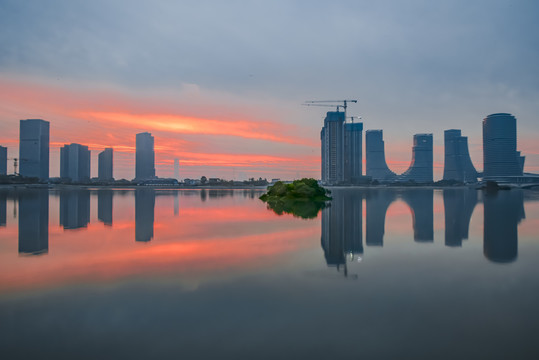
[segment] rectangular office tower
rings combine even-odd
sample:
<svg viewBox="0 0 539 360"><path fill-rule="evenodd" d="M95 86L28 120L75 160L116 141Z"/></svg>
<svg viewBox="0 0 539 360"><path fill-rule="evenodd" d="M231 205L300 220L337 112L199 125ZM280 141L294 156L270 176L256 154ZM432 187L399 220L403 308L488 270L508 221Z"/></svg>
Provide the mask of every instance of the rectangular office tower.
<svg viewBox="0 0 539 360"><path fill-rule="evenodd" d="M50 126L49 122L39 119L29 119L25 120L20 120L20 136L19 171L20 175L27 177L36 177L42 180L48 180L49 176L49 132Z"/></svg>
<svg viewBox="0 0 539 360"><path fill-rule="evenodd" d="M74 143L69 145L64 145L60 150L60 177L63 179L69 179L74 182L84 182L90 180L90 151L87 146Z"/></svg>
<svg viewBox="0 0 539 360"><path fill-rule="evenodd" d="M0 146L0 175L7 175L7 148L2 146Z"/></svg>
<svg viewBox="0 0 539 360"><path fill-rule="evenodd" d="M113 148L107 148L99 154L98 157L98 179L102 181L110 181L114 180L113 175Z"/></svg>
<svg viewBox="0 0 539 360"><path fill-rule="evenodd" d="M345 161L344 134L344 127L345 117L344 112L340 112L327 112L327 116L324 120L324 126L321 132L321 144L322 152L321 156L322 160L322 182L329 185L341 183L344 181L344 165Z"/></svg>
<svg viewBox="0 0 539 360"><path fill-rule="evenodd" d="M136 134L136 175L135 179L139 180L143 180L155 178L155 164L154 141L154 137L148 132Z"/></svg>
<svg viewBox="0 0 539 360"><path fill-rule="evenodd" d="M344 128L345 154L344 177L344 181L347 183L359 183L362 175L362 137L363 123L346 123Z"/></svg>

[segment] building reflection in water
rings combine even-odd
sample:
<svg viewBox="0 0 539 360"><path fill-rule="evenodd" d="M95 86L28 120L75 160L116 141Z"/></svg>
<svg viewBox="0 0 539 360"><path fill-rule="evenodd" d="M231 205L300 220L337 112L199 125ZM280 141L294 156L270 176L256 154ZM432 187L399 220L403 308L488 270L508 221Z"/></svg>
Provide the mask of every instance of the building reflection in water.
<svg viewBox="0 0 539 360"><path fill-rule="evenodd" d="M462 239L468 239L469 227L470 220L478 200L477 190L469 188L464 189L444 189L443 194L445 221L445 245L451 247L462 247Z"/></svg>
<svg viewBox="0 0 539 360"><path fill-rule="evenodd" d="M2 191L0 191L0 226L6 226L7 212L7 193Z"/></svg>
<svg viewBox="0 0 539 360"><path fill-rule="evenodd" d="M390 204L395 200L396 196L395 191L388 189L376 189L371 191L367 191L365 196L366 200L366 244L369 246L383 246L383 240L385 229L385 219L387 210Z"/></svg>
<svg viewBox="0 0 539 360"><path fill-rule="evenodd" d="M516 261L518 252L518 225L521 220L525 218L523 191L518 189L513 189L509 191L484 192L483 200L484 206L484 244L483 251L486 258L493 262L504 263Z"/></svg>
<svg viewBox="0 0 539 360"><path fill-rule="evenodd" d="M83 228L87 227L87 226L90 221L90 190L82 190L68 190L60 192L60 225L67 230Z"/></svg>
<svg viewBox="0 0 539 360"><path fill-rule="evenodd" d="M200 192L200 195L201 201L204 201L202 202L206 201L207 196L207 192L206 189L202 189Z"/></svg>
<svg viewBox="0 0 539 360"><path fill-rule="evenodd" d="M148 242L154 237L154 219L155 197L155 189L137 189L135 192L135 241Z"/></svg>
<svg viewBox="0 0 539 360"><path fill-rule="evenodd" d="M412 217L414 236L414 240L418 242L433 242L434 238L433 206L433 189L414 189L412 190L402 192L401 197L409 206L412 213Z"/></svg>
<svg viewBox="0 0 539 360"><path fill-rule="evenodd" d="M373 189L365 192L366 206L366 244L369 246L383 246L383 239L385 231L385 221L387 210L394 201L400 198L409 206L412 216L412 223L414 234L414 240L420 242L432 242L434 238L433 205L433 189L411 189L407 190L385 189Z"/></svg>
<svg viewBox="0 0 539 360"><path fill-rule="evenodd" d="M322 225L321 244L327 265L334 266L347 272L347 258L353 259L355 255L363 254L362 235L362 199L365 198L366 206L366 244L370 246L383 246L384 229L387 210L392 202L400 198L408 205L412 214L414 240L418 242L432 242L434 238L433 203L433 189L376 189L348 191L339 189L333 191L331 205L322 210ZM484 254L487 259L497 263L516 261L518 250L518 224L525 218L523 190L513 189L509 191L483 192L484 212ZM443 196L445 216L445 246L458 247L462 246L462 240L468 238L470 220L481 193L474 189L443 189Z"/></svg>
<svg viewBox="0 0 539 360"><path fill-rule="evenodd" d="M48 253L48 229L49 207L49 197L48 190L36 190L32 189L21 192L18 199L19 209L18 227L19 243L19 248L18 250L20 254L38 255Z"/></svg>
<svg viewBox="0 0 539 360"><path fill-rule="evenodd" d="M174 199L174 216L178 216L179 214L179 196L178 191L174 191L173 195Z"/></svg>
<svg viewBox="0 0 539 360"><path fill-rule="evenodd" d="M321 243L325 258L328 266L335 266L339 271L342 267L345 276L348 276L346 263L347 257L351 260L363 253L362 234L362 201L363 195L359 192L343 192L337 191L332 194L333 199L330 206L322 210L322 230Z"/></svg>
<svg viewBox="0 0 539 360"><path fill-rule="evenodd" d="M113 218L113 197L114 191L107 189L103 189L98 191L98 220L103 222L105 225L112 226Z"/></svg>

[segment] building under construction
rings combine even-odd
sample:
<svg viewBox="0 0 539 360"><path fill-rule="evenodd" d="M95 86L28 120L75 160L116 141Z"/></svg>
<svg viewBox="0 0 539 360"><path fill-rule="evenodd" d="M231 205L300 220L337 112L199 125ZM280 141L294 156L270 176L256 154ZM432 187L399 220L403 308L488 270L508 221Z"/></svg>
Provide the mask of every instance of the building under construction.
<svg viewBox="0 0 539 360"><path fill-rule="evenodd" d="M324 126L321 131L321 136L322 182L328 185L359 183L362 175L362 139L363 123L345 123L345 112L333 111L335 112L328 112L324 121Z"/></svg>

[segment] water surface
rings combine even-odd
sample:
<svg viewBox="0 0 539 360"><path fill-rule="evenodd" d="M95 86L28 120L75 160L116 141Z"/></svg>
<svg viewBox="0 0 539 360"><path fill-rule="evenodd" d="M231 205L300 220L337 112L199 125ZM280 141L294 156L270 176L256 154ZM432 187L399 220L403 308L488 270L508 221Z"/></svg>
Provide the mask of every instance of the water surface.
<svg viewBox="0 0 539 360"><path fill-rule="evenodd" d="M248 359L313 358L539 358L536 336L539 331L539 193L514 189L491 194L469 189L416 189L334 190L331 206L322 210L316 219L305 220L289 214L277 215L257 198L262 191L246 190L0 190L0 349L3 358L212 358Z"/></svg>

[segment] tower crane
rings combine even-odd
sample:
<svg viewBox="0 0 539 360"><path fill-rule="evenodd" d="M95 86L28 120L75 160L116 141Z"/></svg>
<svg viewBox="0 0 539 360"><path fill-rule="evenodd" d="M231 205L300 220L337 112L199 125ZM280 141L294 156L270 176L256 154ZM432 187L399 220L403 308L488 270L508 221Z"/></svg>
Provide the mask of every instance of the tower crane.
<svg viewBox="0 0 539 360"><path fill-rule="evenodd" d="M351 119L351 123L354 123L354 119L360 120L363 118L360 116L349 116L351 117L347 117L347 119Z"/></svg>
<svg viewBox="0 0 539 360"><path fill-rule="evenodd" d="M338 105L322 104L318 104L304 103L303 106L311 106L328 107L336 107L336 111L339 112L341 108L345 108L344 107L343 105Z"/></svg>
<svg viewBox="0 0 539 360"><path fill-rule="evenodd" d="M16 158L9 158L6 160L13 160L14 174L14 175L18 175L17 170L18 164L18 160L20 159Z"/></svg>
<svg viewBox="0 0 539 360"><path fill-rule="evenodd" d="M17 171L18 165L23 161L28 161L27 159L15 158L7 158L7 160L13 160L14 175L20 175Z"/></svg>
<svg viewBox="0 0 539 360"><path fill-rule="evenodd" d="M350 100L322 100L306 101L305 100L304 105L309 106L336 106L337 108L337 113L339 110L339 108L343 108L345 115L345 119L346 117L346 110L348 106L349 103L357 103L358 99L352 99ZM332 103L340 103L335 105L331 104Z"/></svg>

